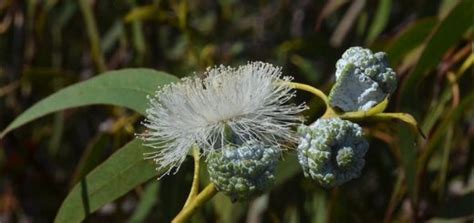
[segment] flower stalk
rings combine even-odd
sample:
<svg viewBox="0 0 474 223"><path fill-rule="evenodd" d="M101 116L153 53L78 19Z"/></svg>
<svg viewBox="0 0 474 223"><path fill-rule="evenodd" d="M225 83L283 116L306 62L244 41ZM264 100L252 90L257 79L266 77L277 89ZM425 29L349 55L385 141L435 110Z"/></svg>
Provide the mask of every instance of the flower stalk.
<svg viewBox="0 0 474 223"><path fill-rule="evenodd" d="M199 183L200 179L199 175L200 169L200 163L199 165L200 160L200 156L199 147L195 145L196 146L193 146L194 169L192 186L187 199L183 207L183 209L196 197L199 191Z"/></svg>
<svg viewBox="0 0 474 223"><path fill-rule="evenodd" d="M172 221L172 223L178 223L187 222L192 215L209 200L218 192L217 189L214 184L211 183L201 192L184 207Z"/></svg>
<svg viewBox="0 0 474 223"><path fill-rule="evenodd" d="M320 90L309 85L295 82L287 82L284 84L288 84L291 88L306 91L320 98L324 102L326 110L322 117L322 118L326 118L337 117L337 112L333 110L329 103L329 100L327 95Z"/></svg>
<svg viewBox="0 0 474 223"><path fill-rule="evenodd" d="M417 122L414 117L409 114L405 113L384 113L384 111L388 105L388 97L383 100L383 101L372 108L366 111L347 112L339 113L332 108L329 103L328 96L320 90L309 85L293 82L286 82L291 88L306 91L322 99L325 104L326 108L325 112L321 118L334 118L338 117L342 119L354 121L366 120L385 121L389 120L396 119L400 120L409 125L413 130L413 131L418 132L425 138L425 136L418 126Z"/></svg>

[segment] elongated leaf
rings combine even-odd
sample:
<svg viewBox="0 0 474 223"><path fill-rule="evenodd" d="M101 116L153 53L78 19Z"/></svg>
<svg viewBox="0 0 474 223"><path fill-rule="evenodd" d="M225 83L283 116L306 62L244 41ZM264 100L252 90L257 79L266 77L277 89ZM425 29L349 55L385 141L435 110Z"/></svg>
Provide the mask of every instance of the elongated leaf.
<svg viewBox="0 0 474 223"><path fill-rule="evenodd" d="M322 76L320 71L314 66L311 64L310 60L306 59L305 58L298 55L292 55L290 59L293 64L300 70L302 75L311 83L316 83L320 80Z"/></svg>
<svg viewBox="0 0 474 223"><path fill-rule="evenodd" d="M326 194L323 190L319 189L313 193L313 198L311 204L312 210L308 211L312 214L311 219L312 217L312 223L323 223L328 222L327 215L327 210L328 208Z"/></svg>
<svg viewBox="0 0 474 223"><path fill-rule="evenodd" d="M127 22L140 21L154 19L159 18L157 17L161 14L160 13L158 9L155 5L151 4L149 5L142 6L138 7L135 7L129 12L127 14L124 18L124 21Z"/></svg>
<svg viewBox="0 0 474 223"><path fill-rule="evenodd" d="M60 223L65 222L69 223L74 222L80 222L86 218L88 214L92 213L104 205L120 197L139 185L158 175L151 161L144 160L142 155L147 149L143 146L139 140L136 139L127 144L96 168L78 183L74 187L63 202L55 219L55 223Z"/></svg>
<svg viewBox="0 0 474 223"><path fill-rule="evenodd" d="M415 133L409 128L406 125L400 124L399 128L399 141L402 167L405 175L407 189L414 201L418 199L418 193L416 177L417 170L416 161L416 157L417 153L416 148L416 140Z"/></svg>
<svg viewBox="0 0 474 223"><path fill-rule="evenodd" d="M429 141L427 146L421 155L418 162L418 166L424 167L428 161L429 157L432 153L438 144L439 146L440 140L446 135L446 131L450 128L448 128L451 123L455 123L463 116L465 111L474 103L474 92L469 93L471 94L466 95L457 107L452 110L445 116L443 120L436 129Z"/></svg>
<svg viewBox="0 0 474 223"><path fill-rule="evenodd" d="M297 160L296 156L292 154L287 154L283 160L279 162L277 169L276 174L275 186L277 186L284 183L289 179L302 171L302 170Z"/></svg>
<svg viewBox="0 0 474 223"><path fill-rule="evenodd" d="M159 182L150 182L146 187L144 192L142 196L141 195L141 200L137 206L132 216L129 220L129 222L131 222L135 223L144 222L146 218L158 200L159 190L160 185Z"/></svg>
<svg viewBox="0 0 474 223"><path fill-rule="evenodd" d="M366 111L362 111L348 112L345 113L340 115L341 118L346 119L362 119L366 117L373 116L377 114L381 113L385 110L388 105L388 100L387 96L384 100L375 106Z"/></svg>
<svg viewBox="0 0 474 223"><path fill-rule="evenodd" d="M248 204L243 202L232 203L232 201L227 196L222 193L218 193L214 197L212 201L213 203L213 207L216 214L221 220L222 218L222 222L235 223L239 222L238 220L242 218L242 216L248 208Z"/></svg>
<svg viewBox="0 0 474 223"><path fill-rule="evenodd" d="M378 113L380 114L376 114L370 118L380 121L391 119L397 119L402 121L409 125L412 128L413 132L421 133L419 134L424 138L426 138L425 134L423 132L420 128L417 121L416 120L413 116L407 113Z"/></svg>
<svg viewBox="0 0 474 223"><path fill-rule="evenodd" d="M474 214L473 206L474 202L474 191L473 193L472 191L465 194L460 197L453 199L449 201L439 209L439 212L437 213L437 217L447 219L466 218L466 220L473 216ZM471 220L472 222L472 217Z"/></svg>
<svg viewBox="0 0 474 223"><path fill-rule="evenodd" d="M417 84L425 77L426 72L438 64L444 53L457 42L472 24L472 1L466 0L462 0L438 26L425 47L418 62L413 71L407 78L402 87L402 98L405 99L412 98L415 100L404 100L403 103L409 103L408 107L415 107L416 101L418 97L415 93Z"/></svg>
<svg viewBox="0 0 474 223"><path fill-rule="evenodd" d="M147 104L146 96L153 94L157 87L177 80L177 78L171 75L151 69L123 69L123 70L107 72L94 78L88 80L65 88L42 100L34 105L19 116L0 134L0 138L12 130L40 117L61 110L80 106L102 104L122 106L132 109L144 115Z"/></svg>
<svg viewBox="0 0 474 223"><path fill-rule="evenodd" d="M374 18L367 37L366 42L366 43L370 43L374 41L381 32L383 31L387 24L389 20L392 1L390 0L382 0L377 4L379 4Z"/></svg>
<svg viewBox="0 0 474 223"><path fill-rule="evenodd" d="M105 134L99 134L90 141L88 145L85 149L79 162L77 165L73 175L72 175L70 183L71 188L76 184L88 173L101 163L104 153L104 151L107 146L109 139Z"/></svg>
<svg viewBox="0 0 474 223"><path fill-rule="evenodd" d="M413 50L421 44L427 37L437 23L437 18L423 18L425 19L418 20L409 25L404 31L393 39L385 49L388 55L388 57L393 65L398 64L404 56L408 53Z"/></svg>

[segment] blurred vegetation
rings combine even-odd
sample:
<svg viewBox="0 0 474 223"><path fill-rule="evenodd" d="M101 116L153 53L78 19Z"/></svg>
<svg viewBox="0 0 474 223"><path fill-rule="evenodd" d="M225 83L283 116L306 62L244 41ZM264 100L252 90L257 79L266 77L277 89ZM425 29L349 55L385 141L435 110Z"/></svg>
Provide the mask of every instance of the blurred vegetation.
<svg viewBox="0 0 474 223"><path fill-rule="evenodd" d="M473 144L474 128L473 17L474 2L467 0L407 1L344 0L312 1L307 0L245 1L228 0L166 1L112 1L2 0L0 6L0 129L5 129L15 118L36 102L64 87L90 78L105 71L131 67L144 67L156 69L181 77L202 71L215 64L238 65L255 60L270 62L283 67L284 74L294 76L296 81L311 84L327 92L334 81L335 62L347 47L358 45L386 52L400 79L400 85L387 111L408 112L415 116L426 138L416 135L398 122L376 123L362 123L371 145L367 157L367 164L361 177L335 189L325 190L309 179L305 179L295 161L294 153L288 154L280 169L277 184L271 192L250 202L233 204L220 193L193 218L193 222L421 222L465 221L474 219L474 201ZM139 123L142 117L131 110L109 106L89 106L54 113L11 132L0 140L0 222L52 222L66 196L75 184L143 129ZM88 216L86 222L167 222L177 214L185 200L192 180L192 159L188 159L178 174L158 180L152 179ZM322 114L322 103L299 91L297 101L307 100L312 108L305 114L309 124Z"/></svg>

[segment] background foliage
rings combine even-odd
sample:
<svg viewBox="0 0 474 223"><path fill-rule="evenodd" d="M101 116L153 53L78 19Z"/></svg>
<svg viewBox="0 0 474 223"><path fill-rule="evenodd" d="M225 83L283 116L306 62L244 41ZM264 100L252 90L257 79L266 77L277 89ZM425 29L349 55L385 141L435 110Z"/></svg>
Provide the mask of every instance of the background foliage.
<svg viewBox="0 0 474 223"><path fill-rule="evenodd" d="M367 164L361 177L335 189L325 190L309 179L305 179L296 163L294 153L287 154L279 169L277 184L270 193L247 203L232 204L229 199L219 194L193 218L194 222L282 222L322 222L463 221L474 218L473 136L474 132L474 83L472 46L473 2L468 0L411 1L337 0L319 1L299 0L255 1L211 0L185 1L106 1L6 0L0 2L0 128L4 131L15 118L27 120L14 128L54 111L59 111L7 133L0 142L0 222L75 222L87 217L88 222L167 222L180 210L186 198L192 178L192 158L187 161L178 174L155 181L153 165L140 158L144 149L132 134L144 130L139 124L146 101L144 97L158 86L177 79L164 73L146 69L135 69L99 74L109 70L134 67L148 67L182 77L216 64L239 65L252 60L261 60L282 66L285 74L294 76L296 81L311 84L327 92L334 81L335 62L346 48L357 45L385 51L400 78L400 85L389 106L388 111L409 112L416 117L426 138L416 135L398 122L376 123L362 123L371 145L367 157ZM297 101L307 100L312 108L305 114L309 124L322 114L322 103L308 94L299 92ZM104 106L73 107L99 104L118 105L124 107ZM52 95L25 113L32 105L56 92ZM203 186L207 180L203 170ZM71 88L58 90L79 82Z"/></svg>

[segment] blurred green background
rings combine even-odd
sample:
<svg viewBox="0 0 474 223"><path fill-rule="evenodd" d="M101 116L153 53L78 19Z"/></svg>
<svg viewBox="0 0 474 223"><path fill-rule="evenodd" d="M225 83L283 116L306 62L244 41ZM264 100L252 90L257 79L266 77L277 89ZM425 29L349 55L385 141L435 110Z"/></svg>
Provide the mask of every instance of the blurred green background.
<svg viewBox="0 0 474 223"><path fill-rule="evenodd" d="M181 77L204 71L206 67L220 64L240 65L250 61L261 60L283 67L284 74L293 76L296 81L310 84L328 92L334 80L335 62L349 46L363 46L376 51L385 51L400 80L399 86L390 103L388 112L410 112L418 121L425 138L412 132L399 122L362 123L371 145L362 176L336 189L326 190L304 177L296 163L294 153L287 154L280 167L276 185L270 193L249 202L232 204L226 196L218 195L193 217L192 222L462 222L474 219L474 196L473 153L474 119L473 28L474 2L470 0L379 0L317 0L238 1L234 0L114 1L2 0L0 7L0 129L4 129L16 117L36 102L64 87L91 78L104 71L132 67L144 67L156 69ZM0 222L52 222L61 204L73 185L143 129L138 122L144 118L130 110L109 106L89 106L55 113L11 132L0 141ZM179 211L186 198L192 179L192 159L188 159L178 174L144 184L88 216L85 222L169 222ZM307 101L312 108L305 113L309 124L322 114L323 104L306 93L298 92L297 102Z"/></svg>

